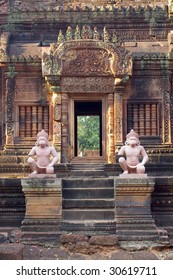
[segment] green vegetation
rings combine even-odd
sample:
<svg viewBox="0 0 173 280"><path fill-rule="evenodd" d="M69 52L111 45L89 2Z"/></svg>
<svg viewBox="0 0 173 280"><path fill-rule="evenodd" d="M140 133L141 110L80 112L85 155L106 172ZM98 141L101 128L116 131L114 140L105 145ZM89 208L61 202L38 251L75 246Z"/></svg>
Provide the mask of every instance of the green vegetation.
<svg viewBox="0 0 173 280"><path fill-rule="evenodd" d="M99 150L100 144L100 117L98 116L78 116L77 119L77 134L78 144L78 148L80 151L87 150Z"/></svg>

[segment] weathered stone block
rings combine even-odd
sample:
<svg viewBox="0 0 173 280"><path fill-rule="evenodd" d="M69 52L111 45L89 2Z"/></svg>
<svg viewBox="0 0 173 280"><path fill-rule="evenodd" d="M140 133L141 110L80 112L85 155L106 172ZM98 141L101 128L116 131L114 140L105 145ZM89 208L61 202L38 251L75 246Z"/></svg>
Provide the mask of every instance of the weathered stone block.
<svg viewBox="0 0 173 280"><path fill-rule="evenodd" d="M118 245L118 239L116 235L109 235L109 237L104 235L99 235L101 236L96 235L98 236L92 236L89 241L89 243L93 245L108 246L113 246Z"/></svg>
<svg viewBox="0 0 173 280"><path fill-rule="evenodd" d="M33 178L31 179L23 179L22 182L23 191L25 195L26 207L25 219L61 219L62 213L62 198L61 183L61 179L44 178L44 179Z"/></svg>
<svg viewBox="0 0 173 280"><path fill-rule="evenodd" d="M22 244L1 244L0 247L0 260L22 260L23 258L23 253L24 245Z"/></svg>
<svg viewBox="0 0 173 280"><path fill-rule="evenodd" d="M60 242L63 243L73 243L82 242L86 241L85 242L89 241L89 237L88 237L84 235L68 234L62 234L60 237Z"/></svg>
<svg viewBox="0 0 173 280"><path fill-rule="evenodd" d="M59 233L59 229L62 216L62 200L61 179L51 178L33 178L29 179L22 179L22 188L25 196L26 206L25 219L23 220L21 229L22 231L22 239L27 240L37 239L41 240L41 238L45 240L49 240L50 239L54 240L58 239Z"/></svg>
<svg viewBox="0 0 173 280"><path fill-rule="evenodd" d="M151 194L154 189L155 182L154 178L147 177L147 178L142 177L142 178L137 177L129 178L127 175L127 178L123 177L124 178L115 178L115 211L116 229L116 233L119 240L154 240L158 239L158 235L156 227L153 219L151 213Z"/></svg>

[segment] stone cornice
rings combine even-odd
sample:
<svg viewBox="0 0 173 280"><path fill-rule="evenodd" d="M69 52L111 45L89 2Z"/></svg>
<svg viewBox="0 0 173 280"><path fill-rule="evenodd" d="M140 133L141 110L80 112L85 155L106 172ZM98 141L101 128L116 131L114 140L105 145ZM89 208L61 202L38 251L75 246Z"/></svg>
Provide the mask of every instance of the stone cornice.
<svg viewBox="0 0 173 280"><path fill-rule="evenodd" d="M21 13L21 15L26 13L35 12L52 12L50 13L57 12L55 13L60 12L58 13L65 12L86 12L93 13L91 12L104 13L112 13L120 15L124 17L133 16L138 16L143 14L144 13L148 13L148 17L150 13L163 14L168 14L168 7L166 4L158 5L160 6L156 5L150 4L152 5L138 5L134 6L130 5L125 6L123 5L101 5L103 6L93 5L89 6L85 5L83 6L79 5L71 6L72 5L57 6L51 7L53 6L43 6L37 7L39 6L23 7L15 7L10 9L11 14L12 13Z"/></svg>

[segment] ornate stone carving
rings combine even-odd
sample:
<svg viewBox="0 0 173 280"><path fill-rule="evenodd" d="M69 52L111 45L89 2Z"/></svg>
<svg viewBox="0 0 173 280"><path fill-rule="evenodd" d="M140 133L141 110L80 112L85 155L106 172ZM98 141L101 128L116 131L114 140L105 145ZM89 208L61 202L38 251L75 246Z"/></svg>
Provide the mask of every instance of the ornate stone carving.
<svg viewBox="0 0 173 280"><path fill-rule="evenodd" d="M21 77L23 78L17 77L15 81L15 100L18 101L24 101L22 100L29 101L35 101L40 100L41 96L40 87L40 81L38 78L30 77Z"/></svg>
<svg viewBox="0 0 173 280"><path fill-rule="evenodd" d="M14 83L14 79L10 78L9 77L6 81L6 89L7 99L6 116L6 144L8 145L12 145L14 144L13 137L14 132L13 123L13 101Z"/></svg>
<svg viewBox="0 0 173 280"><path fill-rule="evenodd" d="M114 163L115 159L115 155L114 140L114 97L113 93L108 95L108 129L107 133L108 132L107 136L108 140L108 163Z"/></svg>
<svg viewBox="0 0 173 280"><path fill-rule="evenodd" d="M126 50L121 44L117 38L112 44L109 40L109 36L105 27L104 32L104 41L95 39L100 37L95 27L93 34L93 40L91 37L92 33L90 27L84 26L82 33L83 38L88 38L86 39L81 39L80 30L78 26L76 28L74 41L72 39L71 30L68 26L66 39L70 38L70 41L67 41L60 44L52 44L48 52L44 52L42 56L42 67L43 75L110 75L131 75L132 71L132 58L131 53Z"/></svg>
<svg viewBox="0 0 173 280"><path fill-rule="evenodd" d="M86 49L71 49L64 54L63 58L62 75L108 75L112 74L111 67L110 63L108 62L113 59L111 55L107 50L101 49L92 49L88 48ZM113 63L117 64L117 60Z"/></svg>
<svg viewBox="0 0 173 280"><path fill-rule="evenodd" d="M125 90L123 89L125 88L116 86L115 90L114 103L114 110L115 114L114 118L115 122L114 124L115 130L115 143L118 144L118 143L122 144L123 139L122 138L122 106L122 92Z"/></svg>
<svg viewBox="0 0 173 280"><path fill-rule="evenodd" d="M69 25L66 32L66 38L67 42L68 40L72 40L72 29Z"/></svg>
<svg viewBox="0 0 173 280"><path fill-rule="evenodd" d="M6 62L8 58L8 56L7 51L9 38L10 34L6 32L5 32L1 34L0 37L0 62Z"/></svg>
<svg viewBox="0 0 173 280"><path fill-rule="evenodd" d="M164 136L163 142L168 144L171 143L171 139L170 122L170 98L171 86L169 77L169 73L166 73L166 75L165 75L165 71L163 71L164 75L162 79L162 87L164 90L163 94L164 106L164 121L163 134L163 138Z"/></svg>
<svg viewBox="0 0 173 280"><path fill-rule="evenodd" d="M86 26L84 25L82 29L81 36L82 34L81 38L82 36L82 39L92 39L92 31L90 27L91 26Z"/></svg>
<svg viewBox="0 0 173 280"><path fill-rule="evenodd" d="M75 40L81 39L80 30L78 25L76 26L75 35Z"/></svg>
<svg viewBox="0 0 173 280"><path fill-rule="evenodd" d="M54 143L57 144L61 144L61 123L59 122L54 122L53 125L53 131L55 139L54 137Z"/></svg>
<svg viewBox="0 0 173 280"><path fill-rule="evenodd" d="M114 90L114 81L113 77L62 77L61 86L61 90L62 92L73 93L112 93Z"/></svg>
<svg viewBox="0 0 173 280"><path fill-rule="evenodd" d="M59 33L57 42L59 43L59 44L64 42L65 40L64 36L62 32L62 30L60 30Z"/></svg>
<svg viewBox="0 0 173 280"><path fill-rule="evenodd" d="M50 54L48 54L44 52L42 58L42 71L44 74L45 75L59 75L61 72L61 61L56 55L55 57L53 51L51 48L49 53Z"/></svg>

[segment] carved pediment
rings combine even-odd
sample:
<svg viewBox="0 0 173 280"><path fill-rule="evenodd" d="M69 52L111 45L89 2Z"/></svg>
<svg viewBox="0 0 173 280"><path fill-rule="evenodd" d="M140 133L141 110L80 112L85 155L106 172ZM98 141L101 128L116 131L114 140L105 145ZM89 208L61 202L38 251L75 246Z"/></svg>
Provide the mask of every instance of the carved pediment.
<svg viewBox="0 0 173 280"><path fill-rule="evenodd" d="M67 41L65 41L65 37L60 30L57 43L53 43L47 51L43 53L42 58L42 71L44 76L51 75L74 76L110 76L108 75L118 76L131 75L132 69L132 58L131 53L127 51L117 38L112 38L115 40L112 42L109 41L110 36L105 27L103 34L103 40L99 40L100 37L96 29L94 29L92 34L90 29L85 28L81 33L78 27L76 27L75 35L73 39L71 28L67 28L66 37Z"/></svg>
<svg viewBox="0 0 173 280"><path fill-rule="evenodd" d="M67 50L63 56L61 57L62 61L62 75L64 76L68 75L73 76L78 76L83 75L81 76L102 75L110 75L112 74L111 63L113 59L115 60L112 56L107 50L99 48L83 48L77 49L73 49ZM114 60L115 68L117 63L117 58L115 62Z"/></svg>

